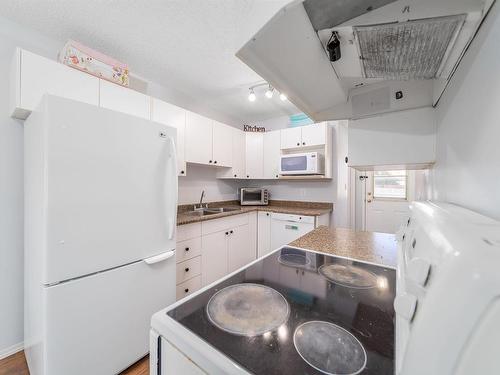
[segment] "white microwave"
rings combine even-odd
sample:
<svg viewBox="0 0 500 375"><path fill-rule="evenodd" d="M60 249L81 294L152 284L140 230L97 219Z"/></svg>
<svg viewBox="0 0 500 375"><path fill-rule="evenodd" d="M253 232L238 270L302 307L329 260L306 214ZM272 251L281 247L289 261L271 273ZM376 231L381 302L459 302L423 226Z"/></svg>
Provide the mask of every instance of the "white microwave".
<svg viewBox="0 0 500 375"><path fill-rule="evenodd" d="M308 152L304 153L299 153L285 154L281 155L280 164L280 175L320 175L324 174L324 157L321 153L315 152Z"/></svg>

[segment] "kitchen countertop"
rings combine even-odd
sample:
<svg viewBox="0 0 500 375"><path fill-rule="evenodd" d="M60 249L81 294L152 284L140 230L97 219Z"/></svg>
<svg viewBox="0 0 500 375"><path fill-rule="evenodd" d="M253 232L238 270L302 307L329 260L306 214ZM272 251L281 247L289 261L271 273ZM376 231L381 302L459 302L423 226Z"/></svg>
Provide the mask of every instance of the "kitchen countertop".
<svg viewBox="0 0 500 375"><path fill-rule="evenodd" d="M397 262L397 252L395 236L391 234L373 232L357 231L341 228L329 228L325 226L321 226L294 241L288 245L312 251L322 252L338 256L350 258L356 260L365 261L384 266L396 268Z"/></svg>
<svg viewBox="0 0 500 375"><path fill-rule="evenodd" d="M231 201L213 202L208 204L209 207L216 207L235 208L238 210L203 216L199 216L188 212L193 209L193 204L178 206L177 225L181 225L209 220L256 211L260 211L310 216L319 216L332 212L333 208L333 203L313 202L283 201L272 200L268 206L243 206L239 205L238 201Z"/></svg>

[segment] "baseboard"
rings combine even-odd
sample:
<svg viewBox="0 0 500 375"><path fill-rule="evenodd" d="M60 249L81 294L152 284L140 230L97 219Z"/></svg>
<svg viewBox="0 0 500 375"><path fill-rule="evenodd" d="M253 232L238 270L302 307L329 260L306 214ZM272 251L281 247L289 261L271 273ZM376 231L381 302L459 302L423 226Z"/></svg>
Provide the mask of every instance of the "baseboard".
<svg viewBox="0 0 500 375"><path fill-rule="evenodd" d="M24 346L23 342L19 342L21 343L16 344L4 349L0 350L0 360L5 358L18 352L22 350L23 350Z"/></svg>

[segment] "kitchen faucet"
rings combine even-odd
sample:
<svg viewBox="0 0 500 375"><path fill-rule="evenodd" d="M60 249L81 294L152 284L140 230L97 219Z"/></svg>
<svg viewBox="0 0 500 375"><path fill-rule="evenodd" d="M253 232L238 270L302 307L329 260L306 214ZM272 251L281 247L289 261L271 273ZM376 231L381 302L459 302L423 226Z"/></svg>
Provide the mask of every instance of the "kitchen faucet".
<svg viewBox="0 0 500 375"><path fill-rule="evenodd" d="M194 207L194 210L202 210L203 208L203 199L205 195L205 191L203 189L200 197L199 207L197 208L195 203ZM208 204L205 204L205 207L208 207Z"/></svg>

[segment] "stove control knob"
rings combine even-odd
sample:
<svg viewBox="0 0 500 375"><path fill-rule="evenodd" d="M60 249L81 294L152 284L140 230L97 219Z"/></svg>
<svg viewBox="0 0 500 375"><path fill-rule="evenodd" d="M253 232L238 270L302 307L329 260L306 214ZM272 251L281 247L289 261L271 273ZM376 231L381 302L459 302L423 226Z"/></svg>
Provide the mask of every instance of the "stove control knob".
<svg viewBox="0 0 500 375"><path fill-rule="evenodd" d="M397 296L394 301L394 308L397 315L411 322L415 314L417 303L417 298L410 294L404 293Z"/></svg>
<svg viewBox="0 0 500 375"><path fill-rule="evenodd" d="M418 285L423 287L427 282L431 268L431 264L427 261L421 258L414 258L409 262L407 270L407 277Z"/></svg>

